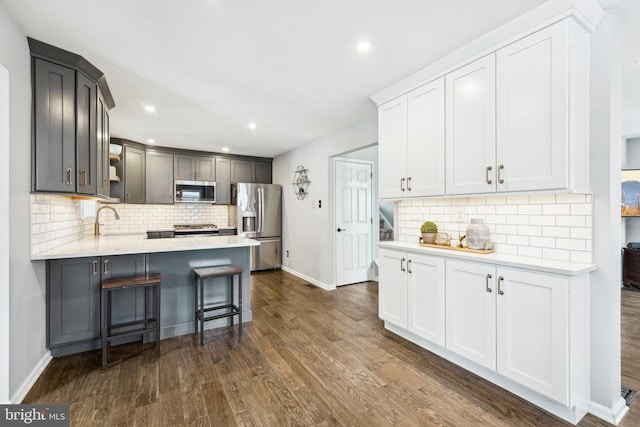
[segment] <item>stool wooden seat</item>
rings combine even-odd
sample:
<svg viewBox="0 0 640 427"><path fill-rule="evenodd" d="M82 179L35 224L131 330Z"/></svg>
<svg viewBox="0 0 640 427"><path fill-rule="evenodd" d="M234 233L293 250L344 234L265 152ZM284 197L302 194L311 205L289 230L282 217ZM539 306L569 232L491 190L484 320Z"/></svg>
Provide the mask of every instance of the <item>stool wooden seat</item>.
<svg viewBox="0 0 640 427"><path fill-rule="evenodd" d="M109 343L115 338L136 335L141 335L155 331L156 356L160 356L160 310L161 306L160 289L162 278L159 273L145 275L105 279L102 283L102 318L101 325L102 347L102 370L106 369L108 362L108 357ZM111 316L112 294L114 292L135 288L145 288L144 301L144 319L116 324L112 324ZM147 289L154 289L155 299L155 311L150 318L147 312ZM141 327L131 330L130 329L120 332L114 332L114 330L141 324Z"/></svg>
<svg viewBox="0 0 640 427"><path fill-rule="evenodd" d="M234 324L233 319L235 315L239 316L239 335L242 336L242 275L243 271L242 267L231 265L197 268L193 270L196 277L195 292L195 334L200 333L200 345L202 346L204 342L204 322L227 317L231 317L231 327ZM229 293L230 297L228 303L205 308L204 297L204 280L219 277L229 277ZM234 305L234 277L238 275L238 305ZM208 312L215 311L224 309L228 311L221 314L207 315Z"/></svg>

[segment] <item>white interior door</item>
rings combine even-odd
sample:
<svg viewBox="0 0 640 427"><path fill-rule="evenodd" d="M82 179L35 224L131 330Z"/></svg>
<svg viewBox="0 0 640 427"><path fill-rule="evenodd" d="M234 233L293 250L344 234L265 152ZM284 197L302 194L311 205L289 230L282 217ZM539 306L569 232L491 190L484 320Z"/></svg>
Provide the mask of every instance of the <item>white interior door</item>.
<svg viewBox="0 0 640 427"><path fill-rule="evenodd" d="M360 282L368 280L372 259L372 163L366 163L337 160L335 164L335 208L337 272L336 286Z"/></svg>

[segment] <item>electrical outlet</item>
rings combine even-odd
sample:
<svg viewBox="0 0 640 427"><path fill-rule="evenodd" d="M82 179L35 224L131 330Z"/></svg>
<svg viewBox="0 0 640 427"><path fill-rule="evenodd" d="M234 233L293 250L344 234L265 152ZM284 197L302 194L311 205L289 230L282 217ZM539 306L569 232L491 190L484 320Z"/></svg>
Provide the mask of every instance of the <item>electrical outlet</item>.
<svg viewBox="0 0 640 427"><path fill-rule="evenodd" d="M456 210L456 221L459 222L464 222L465 220L465 210L463 206L459 206Z"/></svg>
<svg viewBox="0 0 640 427"><path fill-rule="evenodd" d="M316 204L315 200L312 200L312 209L315 209L316 208Z"/></svg>

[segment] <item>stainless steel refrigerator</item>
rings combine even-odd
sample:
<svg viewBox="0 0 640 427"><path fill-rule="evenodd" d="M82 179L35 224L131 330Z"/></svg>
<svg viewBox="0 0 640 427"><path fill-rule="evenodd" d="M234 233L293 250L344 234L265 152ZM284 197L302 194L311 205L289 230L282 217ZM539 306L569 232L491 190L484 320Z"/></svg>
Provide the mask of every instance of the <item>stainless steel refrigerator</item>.
<svg viewBox="0 0 640 427"><path fill-rule="evenodd" d="M233 190L237 214L238 235L260 241L260 246L251 247L251 271L280 268L282 264L281 237L282 207L282 189L281 185L267 184L238 183Z"/></svg>

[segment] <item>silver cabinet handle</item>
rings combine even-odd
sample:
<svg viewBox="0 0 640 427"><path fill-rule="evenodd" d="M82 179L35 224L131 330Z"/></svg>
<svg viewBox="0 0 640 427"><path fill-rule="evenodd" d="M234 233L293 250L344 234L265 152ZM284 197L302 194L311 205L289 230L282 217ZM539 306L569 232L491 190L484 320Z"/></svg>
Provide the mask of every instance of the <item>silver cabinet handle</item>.
<svg viewBox="0 0 640 427"><path fill-rule="evenodd" d="M404 268L404 264L406 260L407 259L403 258L401 260L401 271L404 271L402 272L406 271L405 266Z"/></svg>
<svg viewBox="0 0 640 427"><path fill-rule="evenodd" d="M489 174L492 170L492 166L487 166L486 168L485 175L486 183L490 185L491 183L492 185L492 180L490 179Z"/></svg>
<svg viewBox="0 0 640 427"><path fill-rule="evenodd" d="M498 168L498 181L501 185L502 184L505 182L503 178L502 177L502 172L504 169L504 165L500 164Z"/></svg>
<svg viewBox="0 0 640 427"><path fill-rule="evenodd" d="M410 258L407 262L407 271L410 275L412 273L411 266L412 261Z"/></svg>
<svg viewBox="0 0 640 427"><path fill-rule="evenodd" d="M98 262L99 261L95 260L93 261L92 262L92 275L95 276L98 274L97 270L97 266Z"/></svg>
<svg viewBox="0 0 640 427"><path fill-rule="evenodd" d="M407 179L407 190L410 191L412 190L411 185L411 179L413 178L409 177Z"/></svg>
<svg viewBox="0 0 640 427"><path fill-rule="evenodd" d="M485 278L485 288L486 292L491 293L492 291L492 290L489 286L489 281L492 277L492 275L491 274L487 274Z"/></svg>
<svg viewBox="0 0 640 427"><path fill-rule="evenodd" d="M81 186L85 186L86 184L86 171L84 170L80 170L79 173L82 178L82 179L79 185Z"/></svg>
<svg viewBox="0 0 640 427"><path fill-rule="evenodd" d="M504 293L501 286L504 280L504 278L503 276L499 276L498 279L498 294L500 295L504 295Z"/></svg>
<svg viewBox="0 0 640 427"><path fill-rule="evenodd" d="M128 202L130 198L130 194L128 191L125 196L125 202Z"/></svg>
<svg viewBox="0 0 640 427"><path fill-rule="evenodd" d="M67 178L66 184L68 185L72 185L72 177L71 179L72 174L72 170L71 168L67 168L66 170Z"/></svg>
<svg viewBox="0 0 640 427"><path fill-rule="evenodd" d="M400 187L402 192L406 191L405 190L405 186L404 185L406 178L401 178L401 185Z"/></svg>
<svg viewBox="0 0 640 427"><path fill-rule="evenodd" d="M110 274L109 268L108 267L109 261L108 259L103 261L103 274L107 275Z"/></svg>

